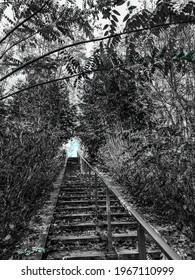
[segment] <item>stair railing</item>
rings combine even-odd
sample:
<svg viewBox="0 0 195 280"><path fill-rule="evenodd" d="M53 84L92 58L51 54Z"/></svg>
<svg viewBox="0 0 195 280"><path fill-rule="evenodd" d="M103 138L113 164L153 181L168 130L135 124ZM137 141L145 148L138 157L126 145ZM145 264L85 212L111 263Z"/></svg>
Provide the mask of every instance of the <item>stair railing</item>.
<svg viewBox="0 0 195 280"><path fill-rule="evenodd" d="M108 251L109 253L113 252L112 239L111 215L110 206L110 192L114 193L118 198L123 207L135 218L138 224L137 232L138 236L138 242L139 260L143 260L147 259L146 246L146 242L145 234L148 234L158 247L164 254L168 259L173 260L180 260L182 259L165 241L153 228L152 226L148 224L140 214L129 204L128 205L122 196L121 196L120 192L113 188L112 189L112 185L105 180L98 171L95 170L87 161L84 157L77 153L77 155L80 161L81 173L84 173L84 178L88 178L91 183L92 179L94 173L95 199L95 210L97 216L98 210L98 198L97 193L98 191L97 180L98 177L106 187L106 203L107 221L107 225L108 233L107 231L108 247Z"/></svg>

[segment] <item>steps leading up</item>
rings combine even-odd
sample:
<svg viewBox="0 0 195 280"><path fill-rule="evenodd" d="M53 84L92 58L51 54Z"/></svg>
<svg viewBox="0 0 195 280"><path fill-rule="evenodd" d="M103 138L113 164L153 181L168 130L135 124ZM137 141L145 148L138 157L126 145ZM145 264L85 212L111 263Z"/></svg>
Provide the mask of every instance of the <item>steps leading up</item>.
<svg viewBox="0 0 195 280"><path fill-rule="evenodd" d="M137 243L137 223L133 217L121 206L118 199L114 194L110 193L110 207L113 249L110 254L108 250L107 231L107 224L106 187L102 187L102 183L98 182L97 189L97 210L95 204L95 179L93 174L90 179L80 173L78 158L68 158L66 171L63 184L61 188L49 233L45 257L48 259L104 259L134 259L138 258Z"/></svg>

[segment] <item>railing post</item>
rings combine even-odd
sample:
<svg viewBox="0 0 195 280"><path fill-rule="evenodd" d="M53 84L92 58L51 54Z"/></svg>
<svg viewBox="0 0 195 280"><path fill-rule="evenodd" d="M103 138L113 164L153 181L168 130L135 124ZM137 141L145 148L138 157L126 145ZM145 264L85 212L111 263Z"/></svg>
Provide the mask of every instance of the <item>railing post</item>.
<svg viewBox="0 0 195 280"><path fill-rule="evenodd" d="M90 178L91 176L90 177L91 170L89 166L88 167L88 184L90 189L91 185Z"/></svg>
<svg viewBox="0 0 195 280"><path fill-rule="evenodd" d="M89 167L89 185L91 188L91 169Z"/></svg>
<svg viewBox="0 0 195 280"><path fill-rule="evenodd" d="M95 213L97 218L98 210L98 200L97 185L97 175L95 172Z"/></svg>
<svg viewBox="0 0 195 280"><path fill-rule="evenodd" d="M84 179L84 163L83 158L80 157L80 168L81 174L81 178Z"/></svg>
<svg viewBox="0 0 195 280"><path fill-rule="evenodd" d="M110 203L110 192L108 186L106 189L106 200L107 216L107 221L108 237L108 251L111 252L113 250L112 245L112 236L111 221Z"/></svg>
<svg viewBox="0 0 195 280"><path fill-rule="evenodd" d="M87 162L83 161L83 165L84 169L83 167L84 175L84 181L86 184L86 163Z"/></svg>
<svg viewBox="0 0 195 280"><path fill-rule="evenodd" d="M145 234L144 229L139 223L138 226L138 230L137 228L138 238L138 242L139 258L140 260L144 260L148 259L146 257L146 251L145 238Z"/></svg>

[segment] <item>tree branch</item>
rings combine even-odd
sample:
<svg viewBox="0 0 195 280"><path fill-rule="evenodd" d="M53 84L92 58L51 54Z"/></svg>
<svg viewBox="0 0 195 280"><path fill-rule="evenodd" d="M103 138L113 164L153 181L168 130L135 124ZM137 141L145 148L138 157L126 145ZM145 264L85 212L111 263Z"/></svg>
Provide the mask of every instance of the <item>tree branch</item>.
<svg viewBox="0 0 195 280"><path fill-rule="evenodd" d="M57 52L61 51L68 48L77 46L88 43L100 41L112 38L123 35L138 32L145 31L158 28L174 25L181 24L191 23L195 23L195 19L191 21L180 22L174 23L169 23L161 24L150 27L140 28L135 30L125 31L127 32L122 32L110 35L104 37L91 39L70 44L70 45L63 46L59 48L55 49L36 58L27 62L15 69L11 72L0 78L0 82L1 82L7 78L15 73L39 60Z"/></svg>
<svg viewBox="0 0 195 280"><path fill-rule="evenodd" d="M36 31L36 32L32 34L27 37L20 40L16 42L7 49L6 49L2 55L0 57L1 60L5 54L11 49L17 45L27 40L36 35L39 31Z"/></svg>
<svg viewBox="0 0 195 280"><path fill-rule="evenodd" d="M65 8L64 8L59 16L56 21L51 24L52 23L50 23L46 25L43 25L45 26L38 29L32 34L27 37L24 38L16 42L7 49L4 52L0 57L1 60L3 57L9 50L23 42L24 42L31 38L37 34L41 31L46 27L52 27L53 25L53 28L55 23L56 25L57 20L59 20L63 14L63 13L65 10Z"/></svg>
<svg viewBox="0 0 195 280"><path fill-rule="evenodd" d="M28 21L42 10L51 0L48 0L43 6L31 15L18 24L13 28L0 40L0 44L4 42L11 34L26 22Z"/></svg>
<svg viewBox="0 0 195 280"><path fill-rule="evenodd" d="M0 101L4 100L15 95L19 94L23 92L39 86L41 86L52 83L61 81L76 77L80 76L81 75L88 74L100 71L109 71L115 68L108 68L110 69L102 68L100 69L96 69L83 72L68 76L47 81L36 84L34 84L26 88L21 89L17 91L7 95L1 98L0 97Z"/></svg>

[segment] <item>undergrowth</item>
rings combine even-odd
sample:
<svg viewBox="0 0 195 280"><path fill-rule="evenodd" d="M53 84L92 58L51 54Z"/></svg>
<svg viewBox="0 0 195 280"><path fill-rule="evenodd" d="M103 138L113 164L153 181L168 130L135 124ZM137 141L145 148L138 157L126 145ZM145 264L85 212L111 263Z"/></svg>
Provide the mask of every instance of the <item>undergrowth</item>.
<svg viewBox="0 0 195 280"><path fill-rule="evenodd" d="M3 128L3 137L0 138L1 146L0 150L1 154L0 167L0 207L1 211L0 218L0 243L1 251L0 258L2 259L12 247L12 246L22 235L22 231L26 228L31 217L47 197L52 188L55 177L58 173L64 163L64 156L57 147L59 146L59 134L51 138L50 131L39 130L39 129L29 124L24 124L8 121Z"/></svg>
<svg viewBox="0 0 195 280"><path fill-rule="evenodd" d="M178 229L186 232L189 238L194 241L195 225L195 206L194 202L195 196L194 192L195 188L194 182L195 182L194 168L195 144L193 140L185 140L181 137L172 135L168 129L163 129L147 131L147 130L134 132L128 131L119 133L117 130L115 135L108 137L106 145L101 148L98 155L103 163L115 176L117 180L121 183L140 206L148 207L148 211L154 213L175 223Z"/></svg>

